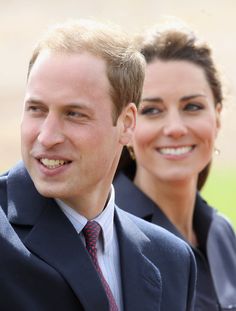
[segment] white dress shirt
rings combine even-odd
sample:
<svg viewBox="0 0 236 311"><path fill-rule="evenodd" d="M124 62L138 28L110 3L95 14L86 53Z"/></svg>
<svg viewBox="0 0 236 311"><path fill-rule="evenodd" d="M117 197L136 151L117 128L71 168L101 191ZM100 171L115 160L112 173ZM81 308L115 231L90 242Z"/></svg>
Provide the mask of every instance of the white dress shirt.
<svg viewBox="0 0 236 311"><path fill-rule="evenodd" d="M99 264L103 274L106 280L109 285L114 297L117 304L119 310L122 311L123 309L122 291L121 280L120 266L119 253L119 247L118 242L117 235L114 223L114 205L115 207L114 189L111 185L110 197L108 202L104 210L94 219L101 227L102 234L100 236L97 245L97 255ZM70 221L82 239L85 245L85 240L82 231L88 220L83 216L60 200L56 199L57 203L61 209Z"/></svg>

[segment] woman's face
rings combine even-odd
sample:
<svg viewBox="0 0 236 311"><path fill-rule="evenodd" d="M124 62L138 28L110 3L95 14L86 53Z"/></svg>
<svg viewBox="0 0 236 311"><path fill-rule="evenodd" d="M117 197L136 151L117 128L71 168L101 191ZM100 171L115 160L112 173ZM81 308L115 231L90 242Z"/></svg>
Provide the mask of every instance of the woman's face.
<svg viewBox="0 0 236 311"><path fill-rule="evenodd" d="M204 168L211 159L214 146L214 142L220 125L219 117L221 109L220 105L215 106L212 92L202 68L192 63L185 61L164 61L157 60L147 65L142 98L138 114L137 123L132 143L137 161L137 174L142 178L154 177L163 181L182 181L193 177L197 177L198 173Z"/></svg>

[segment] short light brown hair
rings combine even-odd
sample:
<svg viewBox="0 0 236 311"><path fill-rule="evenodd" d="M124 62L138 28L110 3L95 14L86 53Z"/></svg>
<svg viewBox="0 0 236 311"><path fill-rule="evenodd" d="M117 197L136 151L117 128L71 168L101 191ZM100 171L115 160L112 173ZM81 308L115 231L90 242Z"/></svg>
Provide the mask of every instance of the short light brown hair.
<svg viewBox="0 0 236 311"><path fill-rule="evenodd" d="M138 106L140 101L144 77L145 66L145 62L143 57L129 37L117 27L113 25L109 25L89 20L72 20L65 23L57 25L49 29L36 46L31 57L28 70L28 76L37 58L42 50L47 50L66 53L80 53L85 51L102 58L106 62L107 70L107 76L110 83L110 95L114 105L113 116L113 123L115 124L118 117L123 109L128 103L133 102Z"/></svg>

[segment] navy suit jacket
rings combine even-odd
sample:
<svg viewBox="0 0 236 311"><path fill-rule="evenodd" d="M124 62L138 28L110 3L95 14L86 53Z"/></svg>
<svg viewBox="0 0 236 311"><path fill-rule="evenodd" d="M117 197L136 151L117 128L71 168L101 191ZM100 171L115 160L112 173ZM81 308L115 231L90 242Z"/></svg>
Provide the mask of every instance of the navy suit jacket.
<svg viewBox="0 0 236 311"><path fill-rule="evenodd" d="M219 305L219 310L229 310L236 311L236 236L229 222L210 206L197 193L193 223L200 243L205 251L209 266L215 291ZM158 206L139 189L133 183L125 174L119 173L116 178L114 183L116 195L116 201L119 206L126 211L166 229L180 238L185 239ZM206 295L207 297L207 288Z"/></svg>
<svg viewBox="0 0 236 311"><path fill-rule="evenodd" d="M107 298L99 278L88 254L77 232L53 199L43 197L37 191L23 164L21 163L0 177L0 310L7 311L39 311L64 310L109 311ZM191 251L187 244L165 230L144 221L123 211L116 207L115 212L115 221L120 251L120 255L123 301L125 311L177 311L192 310L195 282L195 262Z"/></svg>

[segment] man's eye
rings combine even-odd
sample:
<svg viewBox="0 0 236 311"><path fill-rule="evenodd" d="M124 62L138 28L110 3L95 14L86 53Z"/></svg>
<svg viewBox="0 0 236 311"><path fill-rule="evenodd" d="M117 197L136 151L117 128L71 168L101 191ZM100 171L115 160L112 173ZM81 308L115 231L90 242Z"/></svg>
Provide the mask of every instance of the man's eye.
<svg viewBox="0 0 236 311"><path fill-rule="evenodd" d="M79 111L69 111L65 114L69 117L74 118L83 119L87 117L86 114L83 113Z"/></svg>
<svg viewBox="0 0 236 311"><path fill-rule="evenodd" d="M26 107L26 111L32 112L33 113L37 113L42 112L42 108L38 106L33 105L29 105Z"/></svg>
<svg viewBox="0 0 236 311"><path fill-rule="evenodd" d="M189 111L195 111L202 110L203 108L203 106L201 104L197 103L187 103L189 104L185 105L184 110Z"/></svg>
<svg viewBox="0 0 236 311"><path fill-rule="evenodd" d="M27 110L30 111L36 111L37 109L37 107L33 106L27 106Z"/></svg>
<svg viewBox="0 0 236 311"><path fill-rule="evenodd" d="M69 111L67 114L68 116L73 117L77 117L81 115L81 114L75 111Z"/></svg>

